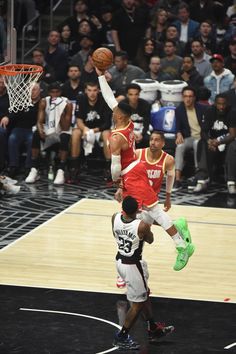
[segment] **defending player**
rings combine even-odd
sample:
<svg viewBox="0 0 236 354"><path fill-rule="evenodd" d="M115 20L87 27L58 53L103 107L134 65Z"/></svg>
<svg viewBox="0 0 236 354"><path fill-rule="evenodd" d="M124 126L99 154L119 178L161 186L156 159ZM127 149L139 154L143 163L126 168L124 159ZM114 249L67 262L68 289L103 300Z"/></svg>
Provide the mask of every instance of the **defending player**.
<svg viewBox="0 0 236 354"><path fill-rule="evenodd" d="M135 198L138 202L140 210L145 208L152 219L166 230L173 230L169 234L175 243L178 254L173 270L180 270L186 266L189 258L194 253L194 247L190 240L184 239L186 232L181 232L182 238L170 220L163 216L165 213L158 204L158 199L156 194L150 185L144 163L140 162L137 158L135 152L135 144L133 128L133 124L130 118L132 111L130 106L122 101L118 104L111 89L108 84L105 77L102 72L96 68L97 73L99 76L99 81L102 94L109 107L113 110L113 118L115 125L115 130L113 130L109 141L112 156L111 163L111 172L113 181L119 183L122 178L123 196L130 195ZM170 193L173 185L174 177L174 169L167 174L172 177L167 184L167 192Z"/></svg>
<svg viewBox="0 0 236 354"><path fill-rule="evenodd" d="M125 281L127 285L127 298L131 304L131 306L127 313L123 327L116 335L113 344L120 349L129 350L135 350L139 348L138 343L134 342L128 333L137 319L142 310L149 326L149 338L152 340L165 336L174 330L174 326L162 327L158 326L153 319L153 316L147 283L148 275L147 263L142 258L142 253L144 242L151 244L153 241L153 234L151 231L150 226L143 221L136 218L138 208L138 204L136 200L129 195L122 201L122 212L117 213L112 216L112 226L113 234L117 242L118 250L116 257L116 264L117 270L120 275Z"/></svg>

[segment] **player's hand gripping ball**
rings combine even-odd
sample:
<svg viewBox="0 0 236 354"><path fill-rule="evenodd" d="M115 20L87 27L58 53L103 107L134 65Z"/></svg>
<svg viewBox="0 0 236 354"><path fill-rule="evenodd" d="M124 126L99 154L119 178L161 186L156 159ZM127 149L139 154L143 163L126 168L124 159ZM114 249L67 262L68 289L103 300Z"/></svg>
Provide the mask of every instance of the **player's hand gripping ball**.
<svg viewBox="0 0 236 354"><path fill-rule="evenodd" d="M107 70L113 63L113 54L110 49L104 47L100 47L93 52L92 57L93 62L95 66L96 67L100 70L103 71Z"/></svg>

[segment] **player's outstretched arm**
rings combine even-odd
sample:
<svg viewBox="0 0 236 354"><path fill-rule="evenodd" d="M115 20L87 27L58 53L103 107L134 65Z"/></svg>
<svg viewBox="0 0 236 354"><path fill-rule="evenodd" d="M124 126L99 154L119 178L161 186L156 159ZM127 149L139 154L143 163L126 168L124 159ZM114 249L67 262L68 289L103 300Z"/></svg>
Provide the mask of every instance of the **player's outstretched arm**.
<svg viewBox="0 0 236 354"><path fill-rule="evenodd" d="M109 107L113 110L118 104L118 103L115 97L111 88L107 82L106 78L104 74L104 71L99 70L96 66L95 69L97 73L101 91L104 99Z"/></svg>

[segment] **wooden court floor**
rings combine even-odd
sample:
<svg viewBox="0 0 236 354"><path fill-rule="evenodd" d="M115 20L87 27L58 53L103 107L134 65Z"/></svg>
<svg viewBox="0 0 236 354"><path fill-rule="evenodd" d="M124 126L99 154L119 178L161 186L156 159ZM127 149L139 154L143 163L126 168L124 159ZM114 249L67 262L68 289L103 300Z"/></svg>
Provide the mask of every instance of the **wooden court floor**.
<svg viewBox="0 0 236 354"><path fill-rule="evenodd" d="M0 284L76 290L115 293L121 292L115 285L116 274L114 260L116 252L116 247L111 231L111 215L120 209L120 205L116 201L83 199L78 202L0 251ZM152 226L156 241L151 245L145 245L144 258L148 261L150 277L149 284L153 296L184 299L236 302L236 259L235 255L236 243L236 210L215 208L183 206L173 206L169 213L173 219L183 216L187 218L196 250L185 269L176 273L172 268L176 256L174 244L168 235L160 227Z"/></svg>
<svg viewBox="0 0 236 354"><path fill-rule="evenodd" d="M114 332L123 322L127 305L125 291L115 288L116 279L115 262L116 247L111 230L111 215L120 209L120 205L112 200L82 199L70 207L27 234L0 250L0 354L103 354L117 351L112 345ZM235 352L236 344L236 326L235 322L236 310L236 284L235 229L236 223L235 210L186 206L173 206L169 214L174 219L184 215L188 220L196 250L185 269L179 272L172 270L176 255L174 245L169 237L160 227L154 226L155 242L151 245L145 245L144 258L148 261L150 276L149 285L151 289L154 316L157 321L162 320L174 325L176 330L173 334L155 345L149 344L145 322L140 318L130 334L142 345L138 354L197 354Z"/></svg>

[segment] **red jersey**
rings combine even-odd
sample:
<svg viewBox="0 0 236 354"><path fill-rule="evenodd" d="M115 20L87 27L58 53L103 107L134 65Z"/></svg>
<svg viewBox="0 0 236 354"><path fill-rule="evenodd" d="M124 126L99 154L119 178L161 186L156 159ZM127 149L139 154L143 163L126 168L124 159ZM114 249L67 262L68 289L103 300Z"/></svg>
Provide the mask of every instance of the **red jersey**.
<svg viewBox="0 0 236 354"><path fill-rule="evenodd" d="M166 152L162 151L160 158L154 162L150 162L148 159L147 153L149 148L139 149L139 160L144 162L145 164L146 169L148 177L150 184L155 192L158 194L159 193L161 188L162 182L165 172L165 164L166 158L168 155Z"/></svg>
<svg viewBox="0 0 236 354"><path fill-rule="evenodd" d="M121 164L122 170L125 168L137 159L135 152L135 141L134 134L133 129L134 131L134 125L132 121L130 121L126 127L121 129L116 129L111 132L111 136L117 134L121 135L127 142L128 144L128 149L125 150L121 150Z"/></svg>

